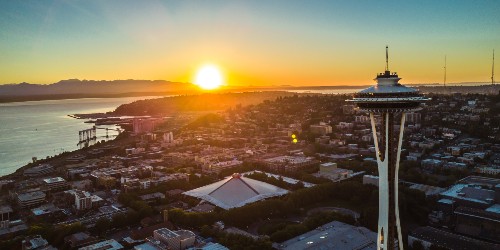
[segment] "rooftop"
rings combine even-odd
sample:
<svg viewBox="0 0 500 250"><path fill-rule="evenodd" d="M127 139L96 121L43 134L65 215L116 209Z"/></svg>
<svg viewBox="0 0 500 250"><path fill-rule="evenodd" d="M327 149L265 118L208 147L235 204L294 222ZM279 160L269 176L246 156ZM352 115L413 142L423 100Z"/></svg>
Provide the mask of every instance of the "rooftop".
<svg viewBox="0 0 500 250"><path fill-rule="evenodd" d="M293 250L310 249L336 249L340 250L349 249L357 249L361 250L376 249L376 245L377 233L371 231L363 227L358 227L336 221L333 221L322 226L317 229L311 231L286 241L279 245L279 249Z"/></svg>
<svg viewBox="0 0 500 250"><path fill-rule="evenodd" d="M479 186L471 184L456 184L451 187L447 190L441 193L441 195L447 197L455 199L465 200L473 202L485 204L490 204L489 200L494 198L495 192L492 190L484 189Z"/></svg>
<svg viewBox="0 0 500 250"><path fill-rule="evenodd" d="M30 201L36 199L43 199L47 196L46 195L44 192L40 191L36 191L34 192L24 193L18 194L18 200L22 201L20 202L26 201Z"/></svg>
<svg viewBox="0 0 500 250"><path fill-rule="evenodd" d="M270 184L245 177L238 174L233 174L233 175L215 183L195 189L185 192L182 194L202 199L222 208L227 210L231 208L239 207L264 199L276 196L280 196L288 193L288 191Z"/></svg>
<svg viewBox="0 0 500 250"><path fill-rule="evenodd" d="M475 249L499 249L500 245L485 242L460 235L448 232L442 230L427 226L418 228L408 235L418 239L426 241L450 249L460 250Z"/></svg>
<svg viewBox="0 0 500 250"><path fill-rule="evenodd" d="M61 177L55 177L51 178L43 179L43 180L46 184L50 184L60 182L65 182L66 180Z"/></svg>
<svg viewBox="0 0 500 250"><path fill-rule="evenodd" d="M51 203L49 203L33 209L31 209L32 213L36 216L45 215L43 214L48 214L59 211L60 209L53 204Z"/></svg>
<svg viewBox="0 0 500 250"><path fill-rule="evenodd" d="M500 213L497 213L493 211L490 211L481 209L466 207L461 206L456 209L455 209L454 213L460 215L464 215L481 219L486 220L494 221L496 222L500 222Z"/></svg>
<svg viewBox="0 0 500 250"><path fill-rule="evenodd" d="M103 241L84 247L79 248L79 250L98 250L102 249L111 250L117 250L124 249L124 247L114 239L110 239L112 240L107 240Z"/></svg>
<svg viewBox="0 0 500 250"><path fill-rule="evenodd" d="M11 213L13 212L12 207L11 207L7 205L3 205L1 206L0 207L0 214L7 213Z"/></svg>

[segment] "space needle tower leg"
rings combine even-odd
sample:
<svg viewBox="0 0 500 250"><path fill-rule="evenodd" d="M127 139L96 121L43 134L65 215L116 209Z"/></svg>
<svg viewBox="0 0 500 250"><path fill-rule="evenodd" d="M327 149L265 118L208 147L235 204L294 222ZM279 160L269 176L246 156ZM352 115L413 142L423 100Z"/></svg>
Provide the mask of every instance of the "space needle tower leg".
<svg viewBox="0 0 500 250"><path fill-rule="evenodd" d="M403 249L401 229L399 218L398 195L398 174L400 157L405 119L405 114L401 113L401 120L397 148L393 147L394 139L394 113L382 113L382 123L381 130L386 133L381 134L383 137L381 142L384 147L383 152L379 145L374 114L370 112L370 118L376 151L376 155L378 167L379 179L379 213L378 230L377 249L395 249L394 243L395 233L395 229L397 229L397 236L399 245L399 249Z"/></svg>

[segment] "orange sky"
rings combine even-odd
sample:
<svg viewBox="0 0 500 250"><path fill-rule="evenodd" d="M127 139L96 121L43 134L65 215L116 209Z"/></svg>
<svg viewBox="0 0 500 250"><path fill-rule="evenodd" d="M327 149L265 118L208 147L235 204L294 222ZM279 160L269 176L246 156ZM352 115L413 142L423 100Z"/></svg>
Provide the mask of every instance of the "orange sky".
<svg viewBox="0 0 500 250"><path fill-rule="evenodd" d="M390 69L399 73L403 83L434 83L443 81L444 55L448 58L448 82L490 82L492 49L500 46L500 16L495 10L500 10L500 2L424 1L417 3L401 3L397 1L354 1L355 3L331 1L318 1L313 4L306 1L151 1L144 2L128 1L102 1L92 0L79 2L55 1L1 1L0 6L0 53L0 84L25 82L36 83L50 83L72 78L95 80L134 79L159 79L184 82L191 81L199 67L207 63L218 65L223 71L226 84L231 86L244 85L264 86L273 85L371 85L376 74L384 70L386 43L390 48Z"/></svg>

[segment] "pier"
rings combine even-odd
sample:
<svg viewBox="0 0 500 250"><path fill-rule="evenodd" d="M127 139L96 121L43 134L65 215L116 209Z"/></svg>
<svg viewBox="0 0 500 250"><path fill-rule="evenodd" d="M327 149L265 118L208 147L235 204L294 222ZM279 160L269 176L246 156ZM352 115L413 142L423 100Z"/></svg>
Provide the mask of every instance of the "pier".
<svg viewBox="0 0 500 250"><path fill-rule="evenodd" d="M88 142L92 140L96 140L97 136L96 135L96 126L93 126L92 128L81 130L79 132L79 144L82 143Z"/></svg>

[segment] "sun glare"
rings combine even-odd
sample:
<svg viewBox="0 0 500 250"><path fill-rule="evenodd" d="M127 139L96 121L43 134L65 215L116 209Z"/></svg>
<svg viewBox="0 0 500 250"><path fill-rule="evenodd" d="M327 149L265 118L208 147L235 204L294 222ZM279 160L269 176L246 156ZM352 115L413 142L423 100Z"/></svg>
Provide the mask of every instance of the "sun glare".
<svg viewBox="0 0 500 250"><path fill-rule="evenodd" d="M220 71L216 66L212 65L206 65L204 66L198 70L195 81L195 84L204 89L208 90L212 90L217 88L221 86L223 82L222 76Z"/></svg>

